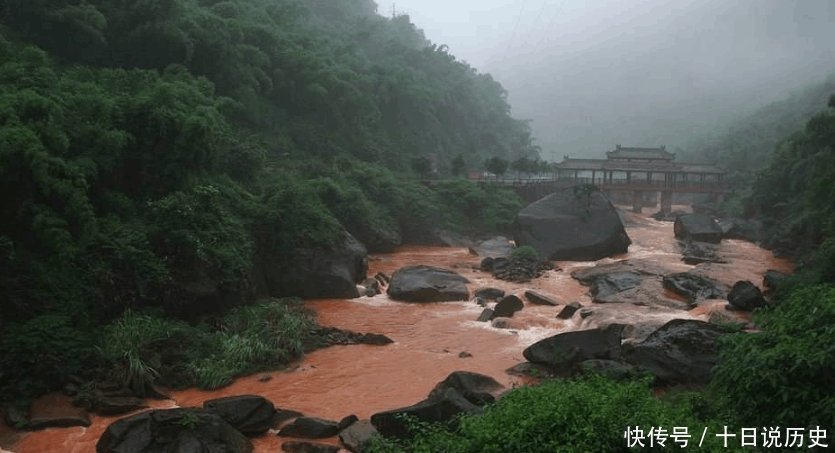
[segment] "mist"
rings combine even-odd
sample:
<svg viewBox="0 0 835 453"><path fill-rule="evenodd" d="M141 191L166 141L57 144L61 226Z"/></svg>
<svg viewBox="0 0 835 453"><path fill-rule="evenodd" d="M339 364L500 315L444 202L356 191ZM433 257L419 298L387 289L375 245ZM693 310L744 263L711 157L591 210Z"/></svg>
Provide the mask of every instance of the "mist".
<svg viewBox="0 0 835 453"><path fill-rule="evenodd" d="M452 54L483 72L489 72L507 88L514 116L530 120L544 159L559 160L563 155L599 157L616 144L635 146L667 146L670 150L686 147L689 142L727 130L729 122L819 80L835 71L835 2L824 0L791 1L775 0L649 0L624 2L611 0L583 1L559 0L399 0L378 2L380 15L405 14L435 43L448 45Z"/></svg>

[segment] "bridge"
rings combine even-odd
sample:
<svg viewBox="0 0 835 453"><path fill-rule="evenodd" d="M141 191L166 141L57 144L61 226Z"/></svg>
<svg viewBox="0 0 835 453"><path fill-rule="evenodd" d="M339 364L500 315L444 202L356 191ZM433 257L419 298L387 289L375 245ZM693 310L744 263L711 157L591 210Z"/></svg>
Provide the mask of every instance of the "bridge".
<svg viewBox="0 0 835 453"><path fill-rule="evenodd" d="M573 159L566 156L562 162L555 164L553 175L523 179L488 178L478 179L480 183L506 185L513 188L524 200L531 202L558 190L579 184L591 184L608 193L619 192L631 193L634 212L640 212L648 198L653 198L660 192L661 211L670 212L674 193L711 194L720 201L731 189L724 179L725 171L712 165L676 162L674 153L667 152L665 147L655 148L627 148L617 145L615 150L607 152L607 159Z"/></svg>

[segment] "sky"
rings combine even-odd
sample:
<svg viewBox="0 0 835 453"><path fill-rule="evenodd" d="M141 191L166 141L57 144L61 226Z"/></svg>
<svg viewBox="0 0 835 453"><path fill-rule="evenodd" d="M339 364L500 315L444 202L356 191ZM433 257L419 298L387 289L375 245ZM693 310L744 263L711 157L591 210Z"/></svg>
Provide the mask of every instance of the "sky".
<svg viewBox="0 0 835 453"><path fill-rule="evenodd" d="M395 2L378 0L380 15L407 14L433 43L449 45L449 52L483 72L491 73L508 91L514 116L530 120L543 158L560 160L564 155L598 157L616 145L686 147L689 142L722 131L735 119L835 73L835 0L399 0Z"/></svg>

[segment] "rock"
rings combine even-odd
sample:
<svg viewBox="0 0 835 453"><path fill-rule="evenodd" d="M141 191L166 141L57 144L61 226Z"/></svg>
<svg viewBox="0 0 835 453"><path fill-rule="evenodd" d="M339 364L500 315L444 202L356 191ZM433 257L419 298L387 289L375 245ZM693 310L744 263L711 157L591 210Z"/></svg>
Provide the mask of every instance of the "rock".
<svg viewBox="0 0 835 453"><path fill-rule="evenodd" d="M595 310L590 308L582 308L579 310L580 318L585 319L593 315Z"/></svg>
<svg viewBox="0 0 835 453"><path fill-rule="evenodd" d="M362 453L370 440L380 434L369 420L360 420L348 427L339 434L339 439L348 450L355 453Z"/></svg>
<svg viewBox="0 0 835 453"><path fill-rule="evenodd" d="M91 424L87 410L73 406L70 400L66 396L52 394L36 399L29 408L29 417L25 424L26 429L37 430L46 428L63 427L73 427L78 426L87 427Z"/></svg>
<svg viewBox="0 0 835 453"><path fill-rule="evenodd" d="M459 358L470 358L474 356L470 353L465 351L463 351L458 354Z"/></svg>
<svg viewBox="0 0 835 453"><path fill-rule="evenodd" d="M581 362L578 367L581 373L588 373L599 374L614 380L622 380L634 377L638 374L634 366L618 361L593 359Z"/></svg>
<svg viewBox="0 0 835 453"><path fill-rule="evenodd" d="M763 287L769 292L777 290L789 275L779 271L773 270L767 270L764 275L763 280Z"/></svg>
<svg viewBox="0 0 835 453"><path fill-rule="evenodd" d="M475 290L474 295L475 297L484 299L489 300L497 300L505 296L505 291L500 289L489 287L483 287Z"/></svg>
<svg viewBox="0 0 835 453"><path fill-rule="evenodd" d="M314 417L299 417L289 424L281 428L278 434L280 436L317 439L331 437L337 435L339 431L338 422Z"/></svg>
<svg viewBox="0 0 835 453"><path fill-rule="evenodd" d="M617 272L598 276L591 285L590 292L594 302L607 302L607 298L624 291L640 286L643 279L642 275L636 272Z"/></svg>
<svg viewBox="0 0 835 453"><path fill-rule="evenodd" d="M527 300L533 304L541 305L545 305L556 306L560 305L559 301L550 296L548 296L532 290L529 290L524 293Z"/></svg>
<svg viewBox="0 0 835 453"><path fill-rule="evenodd" d="M321 248L298 248L292 251L284 249L276 249L268 238L261 238L257 247L258 253L258 266L268 294L273 297L296 296L306 298L351 298L360 297L356 285L366 277L367 267L367 252L364 246L348 233L344 231L338 245L327 249Z"/></svg>
<svg viewBox="0 0 835 453"><path fill-rule="evenodd" d="M9 404L3 407L4 416L4 420L7 426L14 428L19 427L23 427L27 425L28 421L24 412L19 409L19 408L12 404Z"/></svg>
<svg viewBox="0 0 835 453"><path fill-rule="evenodd" d="M93 410L98 414L107 416L120 415L147 407L142 399L134 397L115 397L105 396L101 395L93 399Z"/></svg>
<svg viewBox="0 0 835 453"><path fill-rule="evenodd" d="M489 308L485 308L480 315L477 320L477 321L482 322L487 322L492 320L493 318L493 314L494 314L493 310Z"/></svg>
<svg viewBox="0 0 835 453"><path fill-rule="evenodd" d="M480 262L479 269L486 272L492 272L494 265L495 260L491 257L486 257L488 258L485 258Z"/></svg>
<svg viewBox="0 0 835 453"><path fill-rule="evenodd" d="M200 409L186 409L179 408L173 409L149 411L118 420L109 425L97 443L96 453L159 452L248 453L252 451L252 446L247 438L216 414Z"/></svg>
<svg viewBox="0 0 835 453"><path fill-rule="evenodd" d="M591 359L619 360L620 356L622 331L625 326L617 324L612 324L603 329L594 329L562 333L539 341L530 346L523 351L523 355L529 362L545 365L560 371L566 370L576 363Z"/></svg>
<svg viewBox="0 0 835 453"><path fill-rule="evenodd" d="M718 361L718 338L727 333L727 329L701 321L693 320L675 319L668 322L654 332L644 341L636 345L624 347L623 358L627 362L654 375L659 382L671 384L686 383L705 383L709 381L711 371Z"/></svg>
<svg viewBox="0 0 835 453"><path fill-rule="evenodd" d="M343 418L338 424L338 429L340 432L347 428L359 420L357 416L353 414L352 414Z"/></svg>
<svg viewBox="0 0 835 453"><path fill-rule="evenodd" d="M218 398L203 402L203 408L219 416L236 429L247 436L263 434L272 427L274 420L275 408L272 402L263 397L256 395L243 395Z"/></svg>
<svg viewBox="0 0 835 453"><path fill-rule="evenodd" d="M485 257L496 258L500 257L504 258L509 257L516 246L507 238L502 236L497 236L486 240L481 241L469 248L470 252L481 257Z"/></svg>
<svg viewBox="0 0 835 453"><path fill-rule="evenodd" d="M358 344L377 345L385 345L390 344L395 342L385 335L379 334L370 333L366 333L359 336L357 340Z"/></svg>
<svg viewBox="0 0 835 453"><path fill-rule="evenodd" d="M725 298L726 292L719 283L709 278L688 272L665 275L662 282L664 287L680 295L687 297L691 303L696 303L701 300L715 298Z"/></svg>
<svg viewBox="0 0 835 453"><path fill-rule="evenodd" d="M444 380L437 384L429 394L428 398L440 398L449 389L455 389L463 397L473 404L480 406L495 401L495 397L493 395L505 389L505 387L489 376L477 373L464 371L455 371L449 375Z"/></svg>
<svg viewBox="0 0 835 453"><path fill-rule="evenodd" d="M737 309L747 311L751 311L765 305L766 302L759 288L749 281L737 281L732 288L728 295L728 302Z"/></svg>
<svg viewBox="0 0 835 453"><path fill-rule="evenodd" d="M715 263L726 263L726 261L722 259L717 255L718 247L717 245L704 242L684 241L685 242L680 241L679 245L682 251L682 259L686 264L695 265L708 262Z"/></svg>
<svg viewBox="0 0 835 453"><path fill-rule="evenodd" d="M692 209L695 214L713 216L718 215L719 211L717 204L710 202L704 203L694 203L691 205Z"/></svg>
<svg viewBox="0 0 835 453"><path fill-rule="evenodd" d="M491 324L492 328L503 329L509 329L513 328L510 318L504 317L500 317L492 319Z"/></svg>
<svg viewBox="0 0 835 453"><path fill-rule="evenodd" d="M481 409L467 400L455 388L449 388L441 395L434 398L429 398L411 406L395 409L374 414L371 418L371 422L381 435L405 438L411 436L407 423L403 420L403 416L414 417L423 422L436 423L449 421L459 414L464 413L478 413Z"/></svg>
<svg viewBox="0 0 835 453"><path fill-rule="evenodd" d="M386 273L382 272L379 272L375 274L374 279L377 280L380 285L388 285L390 281L391 278Z"/></svg>
<svg viewBox="0 0 835 453"><path fill-rule="evenodd" d="M544 365L527 362L522 362L505 370L507 374L515 376L528 377L550 378L554 377L553 370Z"/></svg>
<svg viewBox="0 0 835 453"><path fill-rule="evenodd" d="M750 323L734 316L725 309L711 310L708 320L709 323L732 329L737 328L742 328L751 327Z"/></svg>
<svg viewBox="0 0 835 453"><path fill-rule="evenodd" d="M282 450L289 453L338 453L341 449L339 446L327 444L302 441L286 441L282 443Z"/></svg>
<svg viewBox="0 0 835 453"><path fill-rule="evenodd" d="M466 286L469 281L458 274L445 269L422 265L404 267L398 270L393 275L387 293L392 299L410 302L431 302L469 300L469 292Z"/></svg>
<svg viewBox="0 0 835 453"><path fill-rule="evenodd" d="M563 308L557 316L557 318L562 319L570 319L582 306L577 302L573 302L563 307Z"/></svg>
<svg viewBox="0 0 835 453"><path fill-rule="evenodd" d="M380 294L380 285L379 281L373 278L367 278L362 284L364 291L364 295L368 297L372 297Z"/></svg>
<svg viewBox="0 0 835 453"><path fill-rule="evenodd" d="M274 412L272 427L276 428L286 422L303 416L301 412L285 409L276 409L275 414Z"/></svg>
<svg viewBox="0 0 835 453"><path fill-rule="evenodd" d="M676 238L687 240L714 243L720 243L723 235L722 230L712 217L702 214L687 214L676 218L674 226L674 233Z"/></svg>
<svg viewBox="0 0 835 453"><path fill-rule="evenodd" d="M675 210L670 212L661 211L655 212L657 213L651 215L652 218L659 221L674 221L678 216L687 214L687 212L679 210Z"/></svg>
<svg viewBox="0 0 835 453"><path fill-rule="evenodd" d="M260 376L258 380L260 382L265 383L270 381L271 379L272 381L272 376L268 374L263 374L265 375Z"/></svg>
<svg viewBox="0 0 835 453"><path fill-rule="evenodd" d="M607 197L601 191L593 191L586 186L576 186L545 197L523 209L517 216L514 236L518 247L528 245L536 249L540 256L553 260L566 260L591 261L626 252L631 242L614 207Z"/></svg>
<svg viewBox="0 0 835 453"><path fill-rule="evenodd" d="M497 303L493 309L492 319L500 317L511 317L518 311L522 310L524 306L523 302L516 295L508 295L503 298Z"/></svg>
<svg viewBox="0 0 835 453"><path fill-rule="evenodd" d="M487 305L487 301L484 299L480 297L476 297L474 300L476 304L482 307L486 307Z"/></svg>

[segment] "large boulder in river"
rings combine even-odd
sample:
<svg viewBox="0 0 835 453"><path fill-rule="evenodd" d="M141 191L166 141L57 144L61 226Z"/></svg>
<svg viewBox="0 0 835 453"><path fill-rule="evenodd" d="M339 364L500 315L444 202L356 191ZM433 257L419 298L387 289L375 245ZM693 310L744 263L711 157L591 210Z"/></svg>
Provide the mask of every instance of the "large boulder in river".
<svg viewBox="0 0 835 453"><path fill-rule="evenodd" d="M257 435L262 434L271 428L274 420L275 408L272 402L263 397L256 395L243 395L239 396L232 396L208 400L203 403L203 408L218 415L239 431L246 435Z"/></svg>
<svg viewBox="0 0 835 453"><path fill-rule="evenodd" d="M153 410L118 420L109 425L97 443L96 448L97 453L162 452L246 453L252 452L252 446L247 438L216 414L200 409L178 409Z"/></svg>
<svg viewBox="0 0 835 453"><path fill-rule="evenodd" d="M500 258L508 258L514 250L515 246L508 238L501 236L497 236L492 238L478 242L469 248L470 252L481 257Z"/></svg>
<svg viewBox="0 0 835 453"><path fill-rule="evenodd" d="M737 281L728 294L728 300L733 308L746 311L751 311L767 304L759 288L749 281Z"/></svg>
<svg viewBox="0 0 835 453"><path fill-rule="evenodd" d="M677 294L687 297L693 305L704 299L717 298L725 298L726 292L719 282L703 276L689 272L682 272L664 276L662 282L664 287Z"/></svg>
<svg viewBox="0 0 835 453"><path fill-rule="evenodd" d="M574 365L580 362L591 359L618 360L620 356L623 325L612 324L604 328L570 332L560 334L538 341L524 350L523 355L527 360L533 363L545 365L557 371L567 371Z"/></svg>
<svg viewBox="0 0 835 453"><path fill-rule="evenodd" d="M423 265L402 267L396 271L392 276L387 292L391 299L410 302L432 302L469 300L469 292L465 284L469 282L465 277L446 269Z"/></svg>
<svg viewBox="0 0 835 453"><path fill-rule="evenodd" d="M674 233L676 238L687 240L715 243L720 243L723 236L723 231L714 219L708 215L698 214L688 214L677 217L674 224Z"/></svg>
<svg viewBox="0 0 835 453"><path fill-rule="evenodd" d="M557 192L541 199L525 208L518 214L515 225L515 238L517 246L529 245L536 249L540 256L553 260L568 260L587 261L596 260L609 256L626 252L631 242L625 231L618 213L607 197L600 191L583 190L584 186L578 186Z"/></svg>
<svg viewBox="0 0 835 453"><path fill-rule="evenodd" d="M442 382L438 383L430 393L429 398L437 398L442 396L448 389L452 388L456 390L466 399L472 403L477 405L481 405L495 401L494 394L506 388L490 376L477 373L464 371L455 371L449 375Z"/></svg>
<svg viewBox="0 0 835 453"><path fill-rule="evenodd" d="M708 383L713 367L717 364L719 350L718 341L720 337L729 332L724 328L703 321L693 320L675 319L668 322L651 334L643 341L637 345L624 347L623 356L625 361L652 374L662 383Z"/></svg>
<svg viewBox="0 0 835 453"><path fill-rule="evenodd" d="M263 238L259 239L259 269L268 294L275 297L288 296L295 296L307 298L355 298L360 296L356 285L365 279L367 271L367 252L365 247L347 232L343 231L337 244L327 248L320 247L300 248L289 250L270 247L270 241Z"/></svg>
<svg viewBox="0 0 835 453"><path fill-rule="evenodd" d="M411 435L407 422L403 417L414 417L423 422L432 423L446 422L463 413L475 413L480 412L480 407L471 403L454 388L448 388L441 394L427 399L411 406L382 412L372 415L371 422L381 435L405 438Z"/></svg>

